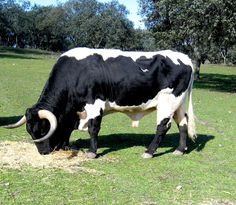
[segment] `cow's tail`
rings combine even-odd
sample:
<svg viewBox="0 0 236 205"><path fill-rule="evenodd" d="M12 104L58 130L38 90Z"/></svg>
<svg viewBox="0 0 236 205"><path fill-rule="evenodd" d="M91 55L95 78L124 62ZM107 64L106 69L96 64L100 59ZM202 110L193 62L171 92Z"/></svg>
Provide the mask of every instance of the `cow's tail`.
<svg viewBox="0 0 236 205"><path fill-rule="evenodd" d="M194 78L194 72L192 72L190 83L188 90L189 105L188 106L188 134L189 138L193 140L194 142L196 138L197 138L195 122L195 118L193 109L192 94L192 90Z"/></svg>

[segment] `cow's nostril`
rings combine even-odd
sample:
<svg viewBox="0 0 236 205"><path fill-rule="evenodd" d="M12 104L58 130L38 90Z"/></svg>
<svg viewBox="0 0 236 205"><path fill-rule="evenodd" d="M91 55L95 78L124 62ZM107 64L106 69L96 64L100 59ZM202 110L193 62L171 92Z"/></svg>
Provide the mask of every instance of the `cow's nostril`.
<svg viewBox="0 0 236 205"><path fill-rule="evenodd" d="M47 151L40 151L40 154L43 155L47 155L51 152Z"/></svg>

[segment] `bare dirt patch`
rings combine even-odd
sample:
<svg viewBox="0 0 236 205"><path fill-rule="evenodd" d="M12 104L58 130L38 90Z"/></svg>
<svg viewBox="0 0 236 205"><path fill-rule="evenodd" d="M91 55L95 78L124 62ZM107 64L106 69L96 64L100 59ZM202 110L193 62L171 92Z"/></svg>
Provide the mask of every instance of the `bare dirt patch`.
<svg viewBox="0 0 236 205"><path fill-rule="evenodd" d="M9 141L2 141L0 144L0 168L19 169L23 168L25 166L30 166L34 168L45 169L43 168L57 169L61 169L70 172L85 171L94 174L102 174L95 170L86 168L81 166L82 163L89 160L84 152L76 150L72 150L64 151L65 150L56 151L48 155L40 155L37 150L36 146L33 144L25 142Z"/></svg>

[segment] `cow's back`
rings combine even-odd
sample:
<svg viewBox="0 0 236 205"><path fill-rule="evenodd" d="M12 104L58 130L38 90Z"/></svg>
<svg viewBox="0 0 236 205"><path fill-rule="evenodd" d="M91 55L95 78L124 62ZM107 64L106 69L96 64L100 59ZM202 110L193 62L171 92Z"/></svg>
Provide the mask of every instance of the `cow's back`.
<svg viewBox="0 0 236 205"><path fill-rule="evenodd" d="M145 103L149 100L154 98L160 91L168 88L171 89L174 95L178 96L188 88L192 72L192 64L190 59L184 54L167 50L158 52L123 52L119 50L115 50L78 48L63 54L61 58L68 58L74 62L69 64L73 65L73 77L76 88L76 92L90 103L92 103L97 99L112 101L121 106L129 106L138 105ZM111 54L109 58L109 50Z"/></svg>

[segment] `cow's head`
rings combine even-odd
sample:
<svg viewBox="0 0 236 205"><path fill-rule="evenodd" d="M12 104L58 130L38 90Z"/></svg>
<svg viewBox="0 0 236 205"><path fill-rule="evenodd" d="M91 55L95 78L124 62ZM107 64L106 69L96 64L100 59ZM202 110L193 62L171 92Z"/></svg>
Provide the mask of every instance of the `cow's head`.
<svg viewBox="0 0 236 205"><path fill-rule="evenodd" d="M64 124L61 120L61 119L58 121L55 115L51 112L47 110L41 110L34 108L30 108L28 109L27 109L26 113L17 123L5 126L7 128L15 128L20 126L26 123L26 127L27 131L31 136L40 154L48 154L54 150L60 149L61 147L65 145L65 143L69 141L69 135L71 134L72 128L74 125L69 126L69 127Z"/></svg>

